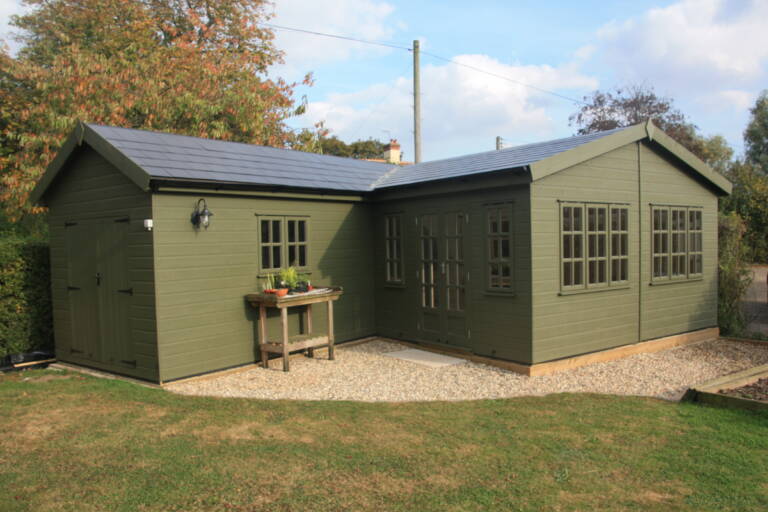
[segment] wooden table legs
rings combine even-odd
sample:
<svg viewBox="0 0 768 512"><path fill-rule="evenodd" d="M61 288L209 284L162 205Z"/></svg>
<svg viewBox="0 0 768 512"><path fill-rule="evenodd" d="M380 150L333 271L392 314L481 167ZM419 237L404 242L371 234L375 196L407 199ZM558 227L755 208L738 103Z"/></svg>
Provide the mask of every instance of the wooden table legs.
<svg viewBox="0 0 768 512"><path fill-rule="evenodd" d="M281 354L283 361L283 371L288 372L290 368L289 357L289 351L292 346L296 350L306 349L309 357L314 357L314 349L324 346L328 347L329 360L335 360L334 345L335 341L333 311L333 300L328 300L327 305L327 324L328 332L327 336L313 336L312 304L306 304L306 336L302 340L295 340L292 345L289 340L288 317L288 308L279 305L281 329L281 342L270 342L267 337L267 314L265 305L259 305L259 338L261 362L264 368L269 368L269 352Z"/></svg>
<svg viewBox="0 0 768 512"><path fill-rule="evenodd" d="M334 360L334 334L333 311L333 301L327 301L327 320L328 342L329 360Z"/></svg>
<svg viewBox="0 0 768 512"><path fill-rule="evenodd" d="M262 364L264 368L268 368L269 364L268 359L269 359L269 355L268 351L264 348L264 344L267 343L267 332L266 311L266 307L263 305L259 305L259 342L261 346L260 355Z"/></svg>
<svg viewBox="0 0 768 512"><path fill-rule="evenodd" d="M289 344L288 325L287 308L280 308L281 315L282 333L282 347L283 367L283 371L288 372L289 370Z"/></svg>
<svg viewBox="0 0 768 512"><path fill-rule="evenodd" d="M313 330L312 327L312 305L308 304L306 307L306 316L307 322L306 320L307 335L311 335ZM309 347L307 353L310 358L314 358L314 348Z"/></svg>

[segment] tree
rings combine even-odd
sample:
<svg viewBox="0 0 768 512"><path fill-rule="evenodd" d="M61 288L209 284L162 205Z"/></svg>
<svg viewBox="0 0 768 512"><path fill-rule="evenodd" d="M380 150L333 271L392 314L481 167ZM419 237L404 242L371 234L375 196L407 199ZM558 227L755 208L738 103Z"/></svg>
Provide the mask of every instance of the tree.
<svg viewBox="0 0 768 512"><path fill-rule="evenodd" d="M768 89L758 97L754 106L750 111L751 118L744 133L745 147L745 154L747 161L757 166L762 173L768 175Z"/></svg>
<svg viewBox="0 0 768 512"><path fill-rule="evenodd" d="M374 159L381 158L385 150L385 143L374 139L361 139L348 144L341 140L336 136L330 137L321 137L320 142L322 153L332 155L360 159Z"/></svg>
<svg viewBox="0 0 768 512"><path fill-rule="evenodd" d="M721 207L724 212L735 212L741 217L746 225L746 231L743 236L749 249L748 254L751 262L768 262L768 177L754 165L748 162L740 162L736 161L730 168L727 176L733 184L732 194L728 197L721 200Z"/></svg>
<svg viewBox="0 0 768 512"><path fill-rule="evenodd" d="M28 194L65 137L78 121L83 121L283 147L297 137L285 127L285 119L303 112L304 102L297 105L293 97L294 84L267 78L266 71L282 57L273 44L273 34L259 24L268 17L268 0L26 0L34 9L26 15L12 17L12 24L23 31L18 39L22 45L16 58L0 50L0 125L6 154L0 154L0 198L10 218L17 219L32 208L26 203Z"/></svg>
<svg viewBox="0 0 768 512"><path fill-rule="evenodd" d="M578 126L577 133L581 135L635 125L652 119L655 125L714 168L722 172L726 169L733 155L733 151L723 137L717 136L707 138L698 134L697 127L688 120L687 116L674 106L674 101L670 98L657 95L652 87L634 85L624 88L618 87L611 91L596 91L590 96L584 96L584 105L575 113L569 117L570 124Z"/></svg>

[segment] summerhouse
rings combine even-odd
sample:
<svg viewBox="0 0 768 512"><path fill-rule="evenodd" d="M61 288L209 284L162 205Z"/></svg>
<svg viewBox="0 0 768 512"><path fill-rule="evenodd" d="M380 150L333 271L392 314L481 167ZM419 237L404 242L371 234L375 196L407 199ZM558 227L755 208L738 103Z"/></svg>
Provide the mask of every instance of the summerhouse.
<svg viewBox="0 0 768 512"><path fill-rule="evenodd" d="M717 198L730 192L730 183L653 125L648 123L627 128L405 166L161 133L86 124L76 127L32 193L33 202L49 207L56 352L58 359L160 383L259 361L257 313L243 298L260 289L265 276L287 266L296 266L316 283L345 289L335 308L336 342L378 335L529 366L717 326ZM298 313L289 315L289 330L299 332L305 319ZM203 211L210 213L208 227L191 221ZM268 318L268 336L279 328L278 317ZM319 310L312 321L323 330L326 318Z"/></svg>

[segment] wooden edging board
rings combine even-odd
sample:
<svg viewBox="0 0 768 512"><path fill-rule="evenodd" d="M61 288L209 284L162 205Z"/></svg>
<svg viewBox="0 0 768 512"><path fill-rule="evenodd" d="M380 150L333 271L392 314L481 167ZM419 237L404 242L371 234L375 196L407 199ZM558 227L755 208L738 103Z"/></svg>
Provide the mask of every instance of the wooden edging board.
<svg viewBox="0 0 768 512"><path fill-rule="evenodd" d="M695 388L688 389L681 400L723 407L756 411L768 411L768 402L763 402L751 399L731 396L719 393L723 390L737 388L751 384L763 378L768 378L768 365L762 365L702 383Z"/></svg>
<svg viewBox="0 0 768 512"><path fill-rule="evenodd" d="M475 355L465 351L427 344L415 343L393 339L381 338L381 339L398 343L415 348L446 354L454 355L471 361L512 371L529 376L542 376L601 362L607 362L642 353L652 353L675 347L717 339L719 335L719 328L714 327L636 343L596 352L553 361L530 365Z"/></svg>

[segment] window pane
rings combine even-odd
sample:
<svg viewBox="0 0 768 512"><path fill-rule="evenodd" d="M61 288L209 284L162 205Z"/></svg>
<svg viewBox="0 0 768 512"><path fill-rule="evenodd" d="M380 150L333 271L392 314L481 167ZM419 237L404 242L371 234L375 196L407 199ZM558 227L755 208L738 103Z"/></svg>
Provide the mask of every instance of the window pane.
<svg viewBox="0 0 768 512"><path fill-rule="evenodd" d="M621 235L613 234L611 237L611 256L617 256L621 254L621 243L620 239Z"/></svg>
<svg viewBox="0 0 768 512"><path fill-rule="evenodd" d="M573 240L574 258L582 258L582 240L583 236L580 234L573 235Z"/></svg>
<svg viewBox="0 0 768 512"><path fill-rule="evenodd" d="M297 266L296 250L296 246L294 245L289 245L288 248L288 262L289 266Z"/></svg>
<svg viewBox="0 0 768 512"><path fill-rule="evenodd" d="M572 231L572 207L562 207L563 223L563 231Z"/></svg>
<svg viewBox="0 0 768 512"><path fill-rule="evenodd" d="M574 276L573 285L579 285L583 284L583 278L582 280L583 270L583 263L580 261L576 261L574 264L574 272L573 276Z"/></svg>
<svg viewBox="0 0 768 512"><path fill-rule="evenodd" d="M617 259L613 259L611 265L611 281L620 281L621 279L620 275L621 269L621 260Z"/></svg>
<svg viewBox="0 0 768 512"><path fill-rule="evenodd" d="M508 213L506 208L499 209L500 215L500 231L505 234L508 234L510 231L510 225Z"/></svg>
<svg viewBox="0 0 768 512"><path fill-rule="evenodd" d="M582 231L582 219L583 209L579 207L573 209L573 231Z"/></svg>
<svg viewBox="0 0 768 512"><path fill-rule="evenodd" d="M606 208L597 208L597 231L606 231Z"/></svg>
<svg viewBox="0 0 768 512"><path fill-rule="evenodd" d="M287 223L288 238L288 242L295 242L296 238L296 221L292 220L288 220Z"/></svg>
<svg viewBox="0 0 768 512"><path fill-rule="evenodd" d="M499 228L498 209L491 209L488 214L489 216L489 233L494 234L499 233Z"/></svg>
<svg viewBox="0 0 768 512"><path fill-rule="evenodd" d="M573 250L572 245L572 241L573 235L563 235L563 258L568 259L572 258Z"/></svg>
<svg viewBox="0 0 768 512"><path fill-rule="evenodd" d="M267 243L270 241L269 230L270 222L266 220L262 220L261 223L261 239L262 243Z"/></svg>
<svg viewBox="0 0 768 512"><path fill-rule="evenodd" d="M299 245L299 266L306 266L307 264L307 250L306 245Z"/></svg>
<svg viewBox="0 0 768 512"><path fill-rule="evenodd" d="M596 215L596 208L591 207L593 208L588 208L588 222L587 227L588 231L595 231L596 229L597 222Z"/></svg>
<svg viewBox="0 0 768 512"><path fill-rule="evenodd" d="M279 246L273 246L272 249L272 268L280 268L281 266L281 247Z"/></svg>
<svg viewBox="0 0 768 512"><path fill-rule="evenodd" d="M271 241L277 243L281 242L281 226L280 228L281 221L277 220L272 220Z"/></svg>
<svg viewBox="0 0 768 512"><path fill-rule="evenodd" d="M628 234L622 234L621 237L621 249L620 254L623 256L628 256Z"/></svg>
<svg viewBox="0 0 768 512"><path fill-rule="evenodd" d="M569 286L573 284L573 278L572 273L573 263L569 262L565 262L563 265L563 286Z"/></svg>
<svg viewBox="0 0 768 512"><path fill-rule="evenodd" d="M297 222L298 228L298 241L301 242L306 242L307 240L307 230L306 228L307 222L303 220Z"/></svg>
<svg viewBox="0 0 768 512"><path fill-rule="evenodd" d="M501 258L504 259L509 259L510 255L510 248L509 239L505 238L501 240Z"/></svg>
<svg viewBox="0 0 768 512"><path fill-rule="evenodd" d="M624 208L620 210L621 226L620 230L624 231L628 231L628 209Z"/></svg>
<svg viewBox="0 0 768 512"><path fill-rule="evenodd" d="M598 236L598 256L601 257L605 257L606 255L606 235L602 234Z"/></svg>
<svg viewBox="0 0 768 512"><path fill-rule="evenodd" d="M619 231L621 229L620 226L620 210L613 208L611 210L611 230L615 231Z"/></svg>
<svg viewBox="0 0 768 512"><path fill-rule="evenodd" d="M272 268L271 263L270 252L270 248L267 246L263 246L262 249L262 268L267 269Z"/></svg>

